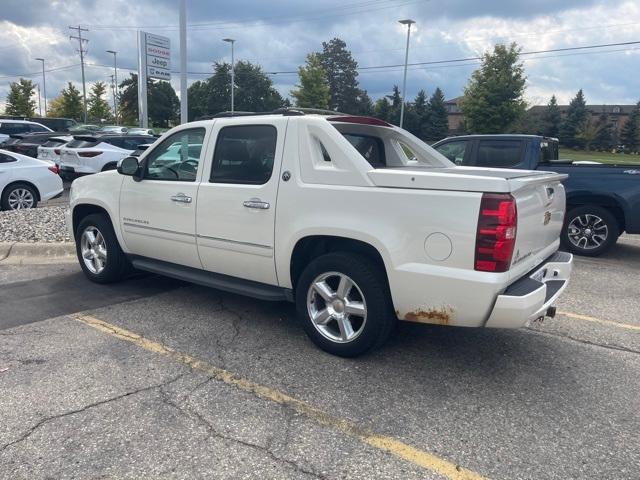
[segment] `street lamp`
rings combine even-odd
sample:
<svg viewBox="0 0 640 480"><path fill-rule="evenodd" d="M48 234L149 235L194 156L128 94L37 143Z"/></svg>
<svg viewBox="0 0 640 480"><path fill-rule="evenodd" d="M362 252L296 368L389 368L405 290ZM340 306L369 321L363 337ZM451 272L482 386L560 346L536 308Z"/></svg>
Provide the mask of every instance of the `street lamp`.
<svg viewBox="0 0 640 480"><path fill-rule="evenodd" d="M43 87L44 107L44 117L48 116L47 115L47 100L46 91L45 70L45 60L42 58L38 58L34 59L42 62L42 67Z"/></svg>
<svg viewBox="0 0 640 480"><path fill-rule="evenodd" d="M114 77L115 81L114 98L114 114L115 124L118 125L118 112L117 108L118 106L117 99L118 91L117 68L117 52L112 50L108 50L105 52L113 54L114 60Z"/></svg>
<svg viewBox="0 0 640 480"><path fill-rule="evenodd" d="M414 20L408 19L398 21L400 24L407 25L407 36L405 58L404 71L402 93L402 98L400 118L400 123L399 125L402 129L403 123L405 102L406 90L406 82L408 62L409 47L410 33L411 29L411 25L416 23Z"/></svg>
<svg viewBox="0 0 640 480"><path fill-rule="evenodd" d="M234 113L234 87L235 89L234 82L235 77L234 52L234 47L235 39L229 38L225 38L223 41L231 44L231 112Z"/></svg>

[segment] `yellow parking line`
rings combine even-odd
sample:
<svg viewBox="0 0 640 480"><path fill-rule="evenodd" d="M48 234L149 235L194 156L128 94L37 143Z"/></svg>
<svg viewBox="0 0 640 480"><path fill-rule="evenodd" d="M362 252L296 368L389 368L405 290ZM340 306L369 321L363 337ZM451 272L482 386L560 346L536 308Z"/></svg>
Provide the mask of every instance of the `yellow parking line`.
<svg viewBox="0 0 640 480"><path fill-rule="evenodd" d="M439 457L406 444L395 438L372 433L350 421L336 417L303 401L279 391L238 376L228 371L145 338L135 333L103 321L89 315L77 314L71 317L98 330L188 366L193 369L203 372L220 381L263 399L287 406L322 425L326 426L355 438L364 443L423 468L430 470L448 479L455 480L485 480L483 476Z"/></svg>
<svg viewBox="0 0 640 480"><path fill-rule="evenodd" d="M564 316L577 320L587 321L601 324L614 326L620 328L631 330L635 330L640 331L640 325L634 325L623 323L607 320L599 319L594 317L568 312L558 311L557 313Z"/></svg>

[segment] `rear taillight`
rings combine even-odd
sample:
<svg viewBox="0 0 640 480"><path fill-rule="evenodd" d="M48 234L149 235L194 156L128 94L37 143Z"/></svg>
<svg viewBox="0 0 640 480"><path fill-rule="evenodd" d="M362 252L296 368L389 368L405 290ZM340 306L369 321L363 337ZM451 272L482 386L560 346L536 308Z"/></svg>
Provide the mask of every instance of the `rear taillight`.
<svg viewBox="0 0 640 480"><path fill-rule="evenodd" d="M55 165L51 165L53 166L48 166L48 170L57 175L59 172L59 170L57 166Z"/></svg>
<svg viewBox="0 0 640 480"><path fill-rule="evenodd" d="M516 200L509 194L491 194L485 193L482 197L477 229L475 259L475 271L504 272L508 270L510 266L516 238L517 222Z"/></svg>
<svg viewBox="0 0 640 480"><path fill-rule="evenodd" d="M54 149L54 153L57 155L60 155L61 153L61 149Z"/></svg>
<svg viewBox="0 0 640 480"><path fill-rule="evenodd" d="M101 154L103 152L97 151L80 151L76 153L81 157L89 158L97 156Z"/></svg>

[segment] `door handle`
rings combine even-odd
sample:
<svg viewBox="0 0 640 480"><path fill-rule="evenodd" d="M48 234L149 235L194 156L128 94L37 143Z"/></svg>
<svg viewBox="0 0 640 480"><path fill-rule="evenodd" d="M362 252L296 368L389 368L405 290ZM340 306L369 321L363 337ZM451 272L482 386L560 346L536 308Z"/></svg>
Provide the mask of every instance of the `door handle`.
<svg viewBox="0 0 640 480"><path fill-rule="evenodd" d="M192 197L187 196L183 193L177 193L179 194L170 197L173 202L183 203L190 204L192 201Z"/></svg>
<svg viewBox="0 0 640 480"><path fill-rule="evenodd" d="M243 202L244 207L248 208L259 209L265 210L270 208L270 204L268 202L264 202L261 200L257 198L253 198L251 199Z"/></svg>

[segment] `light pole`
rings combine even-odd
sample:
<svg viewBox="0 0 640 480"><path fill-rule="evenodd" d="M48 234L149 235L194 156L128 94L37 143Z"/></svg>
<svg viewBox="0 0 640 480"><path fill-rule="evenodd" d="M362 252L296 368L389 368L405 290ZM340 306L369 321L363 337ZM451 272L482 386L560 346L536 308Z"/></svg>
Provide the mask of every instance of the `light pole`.
<svg viewBox="0 0 640 480"><path fill-rule="evenodd" d="M231 112L234 113L234 93L235 83L234 85L235 77L234 51L235 39L225 38L223 41L231 44Z"/></svg>
<svg viewBox="0 0 640 480"><path fill-rule="evenodd" d="M46 90L45 69L45 60L42 58L38 58L34 59L42 62L42 67L43 87L44 107L44 115L46 118L47 114L47 101Z"/></svg>
<svg viewBox="0 0 640 480"><path fill-rule="evenodd" d="M36 84L38 96L38 102L39 114L42 118L42 109L41 102L40 85L38 84Z"/></svg>
<svg viewBox="0 0 640 480"><path fill-rule="evenodd" d="M412 24L416 23L414 20L408 19L398 21L400 24L407 25L407 36L405 58L404 71L401 104L400 123L399 125L402 129L403 123L405 102L406 90L406 82L408 62L409 47L410 33Z"/></svg>
<svg viewBox="0 0 640 480"><path fill-rule="evenodd" d="M114 99L114 114L115 124L118 125L117 97L118 93L117 67L117 52L112 50L108 50L105 52L113 54L114 60L114 69L115 87L113 91Z"/></svg>

